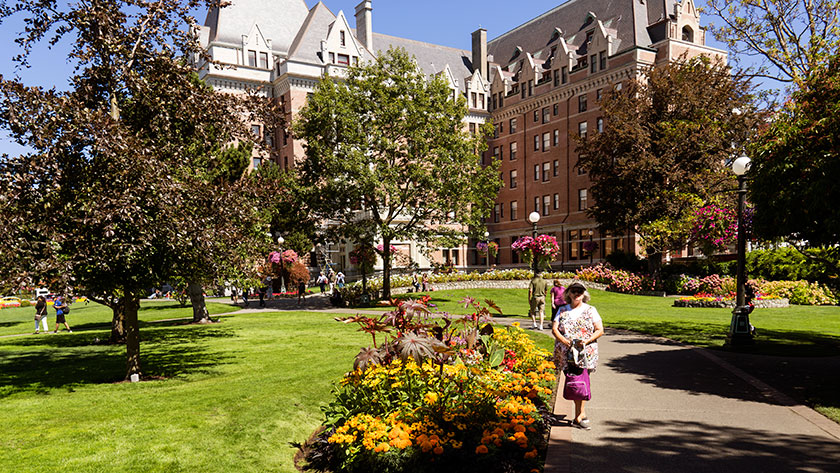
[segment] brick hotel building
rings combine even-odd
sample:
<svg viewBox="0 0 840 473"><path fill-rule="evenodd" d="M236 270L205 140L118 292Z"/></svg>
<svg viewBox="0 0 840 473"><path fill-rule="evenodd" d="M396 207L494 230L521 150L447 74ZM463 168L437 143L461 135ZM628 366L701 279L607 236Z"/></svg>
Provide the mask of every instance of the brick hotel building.
<svg viewBox="0 0 840 473"><path fill-rule="evenodd" d="M363 0L355 9L355 28L351 28L343 12L334 13L321 1L310 8L301 0L234 0L229 7L211 10L198 33L202 45L221 66L197 61L200 76L219 91L238 93L253 88L276 100L290 122L324 73L339 77L345 67L368 59L392 46L406 48L427 75L444 75L454 93L465 96L469 109L465 126L472 130L489 119L497 127L483 159L500 158L503 186L487 224L491 239L501 246L494 263L505 266L520 265L510 243L532 231L526 216L533 211L540 212L539 232L554 234L562 244L563 258L554 265L569 267L600 260L615 250L638 252L636 235L618 235L602 233L584 211L593 204L586 171L577 167L574 136L600 132L605 124L597 106L602 93L639 75L645 68L677 59L684 53L726 56L725 52L705 45L705 33L692 0L570 0L489 41L485 29L472 32L472 49L468 51L372 32L373 3ZM256 122L251 131L272 145L272 156L255 156L252 165L258 167L263 159L271 159L285 169L304 158L303 146L284 130L266 130ZM439 248L427 259L414 241L394 243L424 268L435 262L450 261L458 267L483 266L488 263L471 250L475 242L455 248ZM337 266L347 268L349 246L337 245L329 249ZM598 249L591 255L584 253L584 241L598 242Z"/></svg>

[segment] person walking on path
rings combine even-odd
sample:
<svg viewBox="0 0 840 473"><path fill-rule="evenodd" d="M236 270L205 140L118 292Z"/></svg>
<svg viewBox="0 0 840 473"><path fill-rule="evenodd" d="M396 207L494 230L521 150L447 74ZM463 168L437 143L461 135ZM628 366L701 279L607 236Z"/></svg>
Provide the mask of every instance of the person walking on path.
<svg viewBox="0 0 840 473"><path fill-rule="evenodd" d="M598 359L598 348L597 341L604 333L603 322L597 310L589 304L590 298L588 291L580 282L574 282L565 290L565 298L571 309L563 311L552 324L552 333L557 341L554 358L555 364L564 374L564 398L574 401L575 415L572 425L589 431L591 427L585 412L585 402L591 399L591 392L589 374L596 370Z"/></svg>
<svg viewBox="0 0 840 473"><path fill-rule="evenodd" d="M533 324L532 329L544 330L545 302L546 296L549 290L549 282L542 278L540 273L536 273L530 282L528 294L530 306L529 314ZM539 326L537 323L537 315L539 318Z"/></svg>
<svg viewBox="0 0 840 473"><path fill-rule="evenodd" d="M326 285L328 281L327 277L322 273L321 272L316 282L319 285L321 293L324 293L326 290Z"/></svg>
<svg viewBox="0 0 840 473"><path fill-rule="evenodd" d="M552 322L556 319L561 310L570 310L565 300L565 289L559 279L553 279L553 286L550 291L552 298Z"/></svg>
<svg viewBox="0 0 840 473"><path fill-rule="evenodd" d="M46 301L44 296L38 296L35 307L36 313L34 318L35 324L35 334L40 334L40 328L43 327L44 334L48 332L48 314Z"/></svg>
<svg viewBox="0 0 840 473"><path fill-rule="evenodd" d="M65 302L63 296L58 296L55 300L54 304L54 308L56 311L56 322L55 329L54 333L58 333L59 328L59 324L63 324L68 332L73 333L66 321L66 316L69 312L69 308Z"/></svg>
<svg viewBox="0 0 840 473"><path fill-rule="evenodd" d="M305 296L307 285L305 280L301 279L299 282L298 287L298 305L302 304L303 299Z"/></svg>
<svg viewBox="0 0 840 473"><path fill-rule="evenodd" d="M428 273L423 273L422 280L422 291L424 292L428 292L429 288L429 280Z"/></svg>

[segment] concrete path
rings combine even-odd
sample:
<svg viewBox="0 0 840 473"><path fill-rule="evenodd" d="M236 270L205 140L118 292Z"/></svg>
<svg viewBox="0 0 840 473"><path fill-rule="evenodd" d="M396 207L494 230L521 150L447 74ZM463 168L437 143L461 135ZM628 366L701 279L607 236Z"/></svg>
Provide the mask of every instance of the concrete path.
<svg viewBox="0 0 840 473"><path fill-rule="evenodd" d="M587 403L586 412L592 423L592 430L586 431L566 426L553 426L545 471L551 473L582 472L771 472L840 472L840 426L805 406L798 405L788 397L728 363L710 351L658 338L609 329L599 343L600 366L592 376L593 400ZM573 418L573 404L559 396L554 413L569 419Z"/></svg>

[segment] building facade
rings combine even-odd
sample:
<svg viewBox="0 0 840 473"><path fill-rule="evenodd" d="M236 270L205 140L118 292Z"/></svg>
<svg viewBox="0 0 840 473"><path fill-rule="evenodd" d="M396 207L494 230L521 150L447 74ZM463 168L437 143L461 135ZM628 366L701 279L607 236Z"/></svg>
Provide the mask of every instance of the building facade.
<svg viewBox="0 0 840 473"><path fill-rule="evenodd" d="M493 262L480 257L471 245L436 249L429 259L413 241L393 243L423 267L447 261L460 268L493 264L512 266L521 265L510 243L531 232L528 213L540 213L539 232L554 234L561 243L563 258L554 265L568 267L601 260L614 251L638 252L634 234L614 235L601 233L595 222L586 216L586 209L593 204L586 170L578 167L574 136L602 132L604 124L597 105L603 92L638 76L647 68L679 58L683 54L725 56L725 52L705 46L705 36L693 0L571 0L489 41L485 29L473 31L471 51L374 33L371 0L361 1L354 10L355 27L351 27L342 10L335 14L321 1L310 8L301 0L236 0L225 8L211 10L197 37L214 62L195 61L200 77L220 91L238 93L253 89L277 101L289 124L323 75L341 76L343 70L393 46L407 49L427 75L444 75L455 95L463 95L469 108L465 126L472 130L491 119L496 129L482 160L500 159L503 185L488 223L489 239L499 244L500 252ZM271 156L254 156L252 166L258 166L266 158L287 169L304 158L303 145L285 130L265 130L262 124L253 123L253 134L271 144ZM349 248L336 244L327 251L334 253L333 263L347 269Z"/></svg>

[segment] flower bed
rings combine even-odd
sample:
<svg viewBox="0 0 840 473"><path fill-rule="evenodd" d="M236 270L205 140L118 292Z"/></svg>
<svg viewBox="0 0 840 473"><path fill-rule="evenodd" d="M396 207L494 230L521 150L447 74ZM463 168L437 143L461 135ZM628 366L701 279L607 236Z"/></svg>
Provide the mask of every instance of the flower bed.
<svg viewBox="0 0 840 473"><path fill-rule="evenodd" d="M394 311L377 318L358 316L340 320L360 324L362 330L373 335L374 348L363 348L356 360L353 371L347 374L334 390L336 399L325 408L324 430L305 446L305 470L355 472L429 472L444 471L477 472L540 471L549 428L543 417L550 411L547 406L556 385L555 369L548 352L538 348L519 326L494 330L489 323L489 311L469 298L464 303L477 309L474 314L463 319L429 319L428 309L419 301L405 301ZM375 344L378 334L382 344Z"/></svg>
<svg viewBox="0 0 840 473"><path fill-rule="evenodd" d="M698 294L694 296L681 297L675 300L673 306L678 307L713 308L735 308L735 295L719 296L711 294ZM778 308L789 307L790 304L788 299L779 297L774 295L761 294L751 301L756 308Z"/></svg>
<svg viewBox="0 0 840 473"><path fill-rule="evenodd" d="M616 292L633 294L654 291L657 289L656 281L648 276L635 274L627 271L614 269L608 265L598 264L598 265L579 269L576 273L577 278L587 281L602 283L608 285L608 290Z"/></svg>

